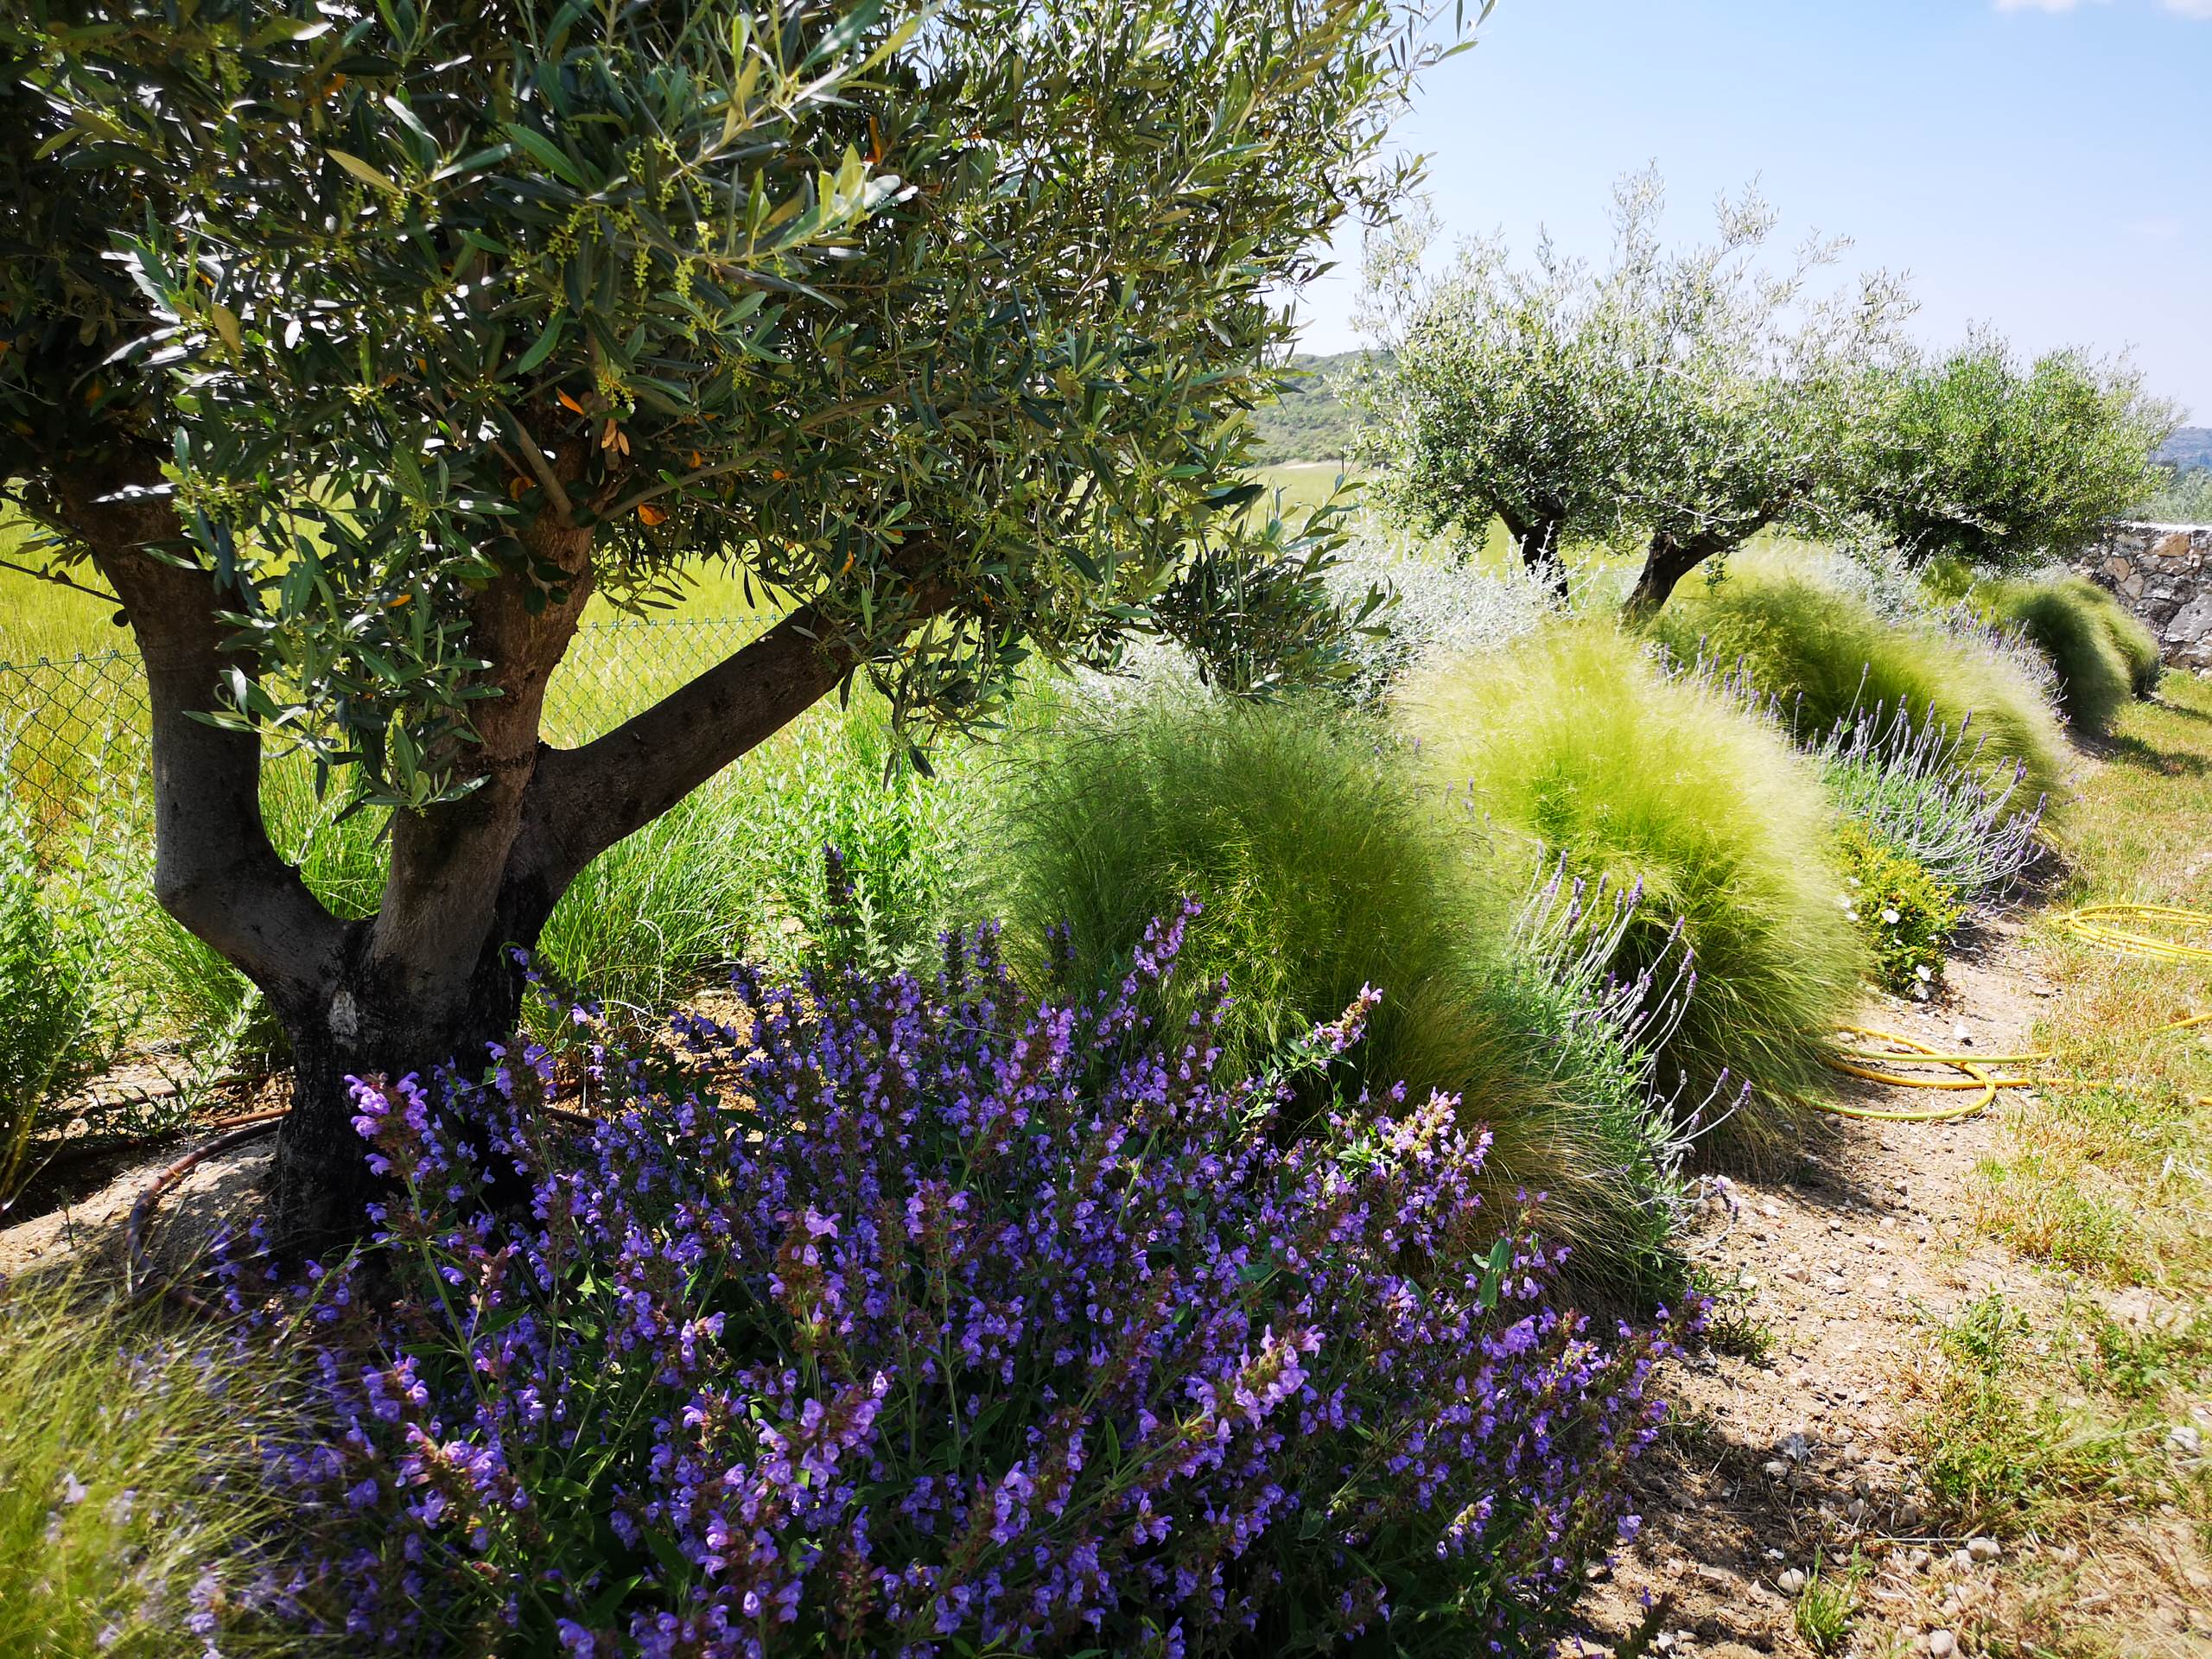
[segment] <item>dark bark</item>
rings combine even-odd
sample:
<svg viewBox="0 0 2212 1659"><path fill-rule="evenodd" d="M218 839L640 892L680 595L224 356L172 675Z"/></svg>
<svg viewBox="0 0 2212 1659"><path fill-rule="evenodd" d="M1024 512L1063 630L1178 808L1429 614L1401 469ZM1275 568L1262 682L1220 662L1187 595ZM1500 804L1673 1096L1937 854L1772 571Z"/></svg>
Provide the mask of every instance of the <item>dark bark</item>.
<svg viewBox="0 0 2212 1659"><path fill-rule="evenodd" d="M55 505L122 599L145 658L152 709L158 895L165 908L254 981L285 1025L295 1054L294 1106L276 1140L270 1197L287 1245L316 1250L359 1236L368 1205L391 1196L368 1170L349 1078L433 1077L448 1065L473 1077L517 1027L524 982L516 950L531 950L563 893L591 858L658 816L827 694L857 661L852 644L824 637L822 618L804 609L612 733L573 752L549 749L537 738L545 688L573 637L591 588L591 537L548 513L527 532L533 569L560 568L566 585L532 595L523 575L498 578L471 600L471 638L500 695L474 704L476 739L446 757L478 785L456 801L394 818L390 870L377 916L357 923L333 918L268 842L259 808L261 747L255 733L219 728L200 719L227 672L254 673L256 664L228 649L214 578L146 550L183 541L150 459L114 478L60 480ZM916 620L936 609L940 595L924 592Z"/></svg>
<svg viewBox="0 0 2212 1659"><path fill-rule="evenodd" d="M1681 579L1709 557L1731 550L1740 538L1708 535L1677 538L1672 532L1662 531L1652 536L1644 564L1624 606L1624 614L1634 619L1648 618L1662 609Z"/></svg>

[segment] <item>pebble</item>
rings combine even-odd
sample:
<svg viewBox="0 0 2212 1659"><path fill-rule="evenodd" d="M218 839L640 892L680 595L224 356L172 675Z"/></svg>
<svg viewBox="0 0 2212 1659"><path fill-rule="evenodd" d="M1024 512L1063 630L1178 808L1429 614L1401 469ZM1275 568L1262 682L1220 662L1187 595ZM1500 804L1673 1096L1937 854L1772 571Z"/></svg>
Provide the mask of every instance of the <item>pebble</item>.
<svg viewBox="0 0 2212 1659"><path fill-rule="evenodd" d="M1786 1477L1789 1471L1789 1465L1778 1459L1768 1460L1764 1465L1764 1472L1771 1478L1781 1478Z"/></svg>
<svg viewBox="0 0 2212 1659"><path fill-rule="evenodd" d="M2001 1545L1993 1537L1983 1535L1974 1537L1968 1541L1967 1550L1970 1559L1978 1561L1995 1560L2001 1554Z"/></svg>
<svg viewBox="0 0 2212 1659"><path fill-rule="evenodd" d="M2202 1446L2202 1434L2198 1427L2193 1424L2182 1424L2171 1428L2167 1436L2167 1443L2170 1448L2189 1456L2199 1455Z"/></svg>
<svg viewBox="0 0 2212 1659"><path fill-rule="evenodd" d="M1946 1659L1956 1649L1956 1638L1949 1630L1939 1629L1929 1633L1927 1641L1928 1650L1934 1659Z"/></svg>
<svg viewBox="0 0 2212 1659"><path fill-rule="evenodd" d="M1793 1567L1786 1569L1778 1575L1777 1581L1778 1586L1784 1593L1795 1596L1802 1592L1807 1582L1807 1575L1801 1570Z"/></svg>

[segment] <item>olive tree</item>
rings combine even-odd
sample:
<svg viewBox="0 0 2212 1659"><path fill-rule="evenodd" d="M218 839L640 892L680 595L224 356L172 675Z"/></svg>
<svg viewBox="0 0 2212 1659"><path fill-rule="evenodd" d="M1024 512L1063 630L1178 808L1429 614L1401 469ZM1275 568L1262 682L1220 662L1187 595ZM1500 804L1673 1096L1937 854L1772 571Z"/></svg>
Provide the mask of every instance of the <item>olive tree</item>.
<svg viewBox="0 0 2212 1659"><path fill-rule="evenodd" d="M1630 608L1656 609L1685 573L1776 523L1819 520L1835 502L1834 467L1882 367L1894 359L1905 302L1898 283L1876 272L1830 296L1813 281L1847 245L1810 241L1779 266L1767 257L1777 219L1755 192L1719 202L1713 241L1670 251L1658 234L1664 194L1651 173L1625 179L1615 192L1613 256L1604 268L1560 257L1546 241L1529 268L1516 268L1496 241L1467 244L1440 276L1425 275L1421 228L1392 231L1370 261L1367 316L1382 364L1362 389L1371 422L1370 454L1387 468L1382 496L1425 525L1479 540L1493 516L1503 520L1530 569L1556 569L1562 538L1647 543Z"/></svg>
<svg viewBox="0 0 2212 1659"><path fill-rule="evenodd" d="M1554 584L1564 581L1560 555L1565 539L1604 540L1618 534L1637 426L1631 413L1649 386L1643 367L1652 354L1640 285L1646 274L1629 257L1635 224L1621 221L1621 257L1608 272L1559 255L1546 239L1529 268L1516 268L1502 240L1480 238L1461 245L1440 278L1423 271L1435 221L1425 212L1404 215L1369 245L1362 322L1376 349L1347 393L1365 417L1363 458L1379 465L1378 499L1423 529L1478 546L1501 520L1529 573Z"/></svg>
<svg viewBox="0 0 2212 1659"><path fill-rule="evenodd" d="M1910 308L1901 283L1885 271L1866 272L1834 293L1818 292L1813 280L1849 245L1840 239L1807 241L1785 264L1769 266L1760 257L1778 221L1755 191L1719 205L1720 235L1714 243L1659 262L1649 290L1654 305L1648 393L1636 404L1637 430L1621 513L1647 537L1643 563L1626 601L1631 616L1657 611L1683 577L1778 524L1815 537L1840 530L1847 513L1843 457L1881 400L1885 375L1906 351L1900 327Z"/></svg>
<svg viewBox="0 0 2212 1659"><path fill-rule="evenodd" d="M302 1236L346 1231L375 1190L352 1129L347 1077L478 1064L517 1019L523 953L582 867L856 675L883 690L911 735L982 720L1024 658L1101 662L1197 564L1241 550L1247 411L1287 345L1285 304L1345 215L1380 216L1405 181L1375 158L1388 121L1437 47L1428 17L1387 0L1219 0L1214 4L855 0L756 8L740 0L489 0L14 6L2 24L0 472L60 575L111 587L137 638L151 697L158 894L164 906L257 983L289 1033L297 1077L274 1165L279 1210ZM556 749L539 734L544 693L592 596L648 606L708 560L741 570L783 613L753 642L595 741ZM365 921L334 918L270 847L257 804L264 754L305 748L335 787L393 810L382 903Z"/></svg>
<svg viewBox="0 0 2212 1659"><path fill-rule="evenodd" d="M2011 569L2076 556L2156 489L2159 477L2152 458L2177 425L2177 410L2145 393L2139 373L2125 363L2106 363L2073 349L2050 353L2024 369L2003 339L1983 331L1949 355L1904 364L1885 381L1877 417L1866 423L1855 446L1852 502L1912 563L1948 556L1980 568Z"/></svg>

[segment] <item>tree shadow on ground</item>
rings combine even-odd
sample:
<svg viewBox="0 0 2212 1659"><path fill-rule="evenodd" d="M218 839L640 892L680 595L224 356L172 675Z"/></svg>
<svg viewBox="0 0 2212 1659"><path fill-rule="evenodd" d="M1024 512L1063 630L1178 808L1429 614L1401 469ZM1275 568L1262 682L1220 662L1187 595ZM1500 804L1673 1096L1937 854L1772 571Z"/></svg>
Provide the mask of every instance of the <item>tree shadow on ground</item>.
<svg viewBox="0 0 2212 1659"><path fill-rule="evenodd" d="M2082 748L2099 760L2165 777L2202 777L2212 772L2212 760L2197 753L2163 750L2132 735L2101 736L2076 731L2074 741Z"/></svg>

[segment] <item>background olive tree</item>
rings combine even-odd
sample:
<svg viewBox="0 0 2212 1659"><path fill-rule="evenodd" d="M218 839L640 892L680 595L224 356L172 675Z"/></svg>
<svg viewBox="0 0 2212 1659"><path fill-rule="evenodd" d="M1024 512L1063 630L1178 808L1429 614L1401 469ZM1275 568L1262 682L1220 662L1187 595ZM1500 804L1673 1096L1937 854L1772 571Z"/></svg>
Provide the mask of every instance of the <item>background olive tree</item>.
<svg viewBox="0 0 2212 1659"><path fill-rule="evenodd" d="M0 473L59 575L113 589L138 639L152 695L158 891L166 907L254 980L286 1025L298 1073L276 1162L278 1201L304 1236L347 1230L370 1195L344 1079L476 1062L513 1027L524 950L581 868L854 675L880 686L909 733L982 721L1024 659L1103 661L1207 561L1249 559L1246 413L1287 343L1285 305L1345 215L1381 216L1407 182L1376 149L1438 37L1427 16L1387 0L1226 0L1210 8L995 0L752 7L728 0L591 7L533 0L454 6L210 1L198 7L24 5L0 22ZM591 595L650 606L703 560L739 570L782 618L750 645L594 743L556 750L538 735L543 696ZM334 789L395 809L381 905L360 922L333 918L269 844L257 799L269 746L308 749Z"/></svg>
<svg viewBox="0 0 2212 1659"><path fill-rule="evenodd" d="M2152 456L2177 425L2177 410L2145 393L2139 373L2125 362L2104 362L2075 350L2054 351L2024 368L2003 339L1982 331L1950 353L1901 365L1882 388L1878 409L1859 429L1853 456L1852 504L1914 563L1944 556L1989 569L2019 569L2079 555L2114 520L2129 515L2160 483Z"/></svg>
<svg viewBox="0 0 2212 1659"><path fill-rule="evenodd" d="M1898 327L1909 308L1900 283L1871 272L1830 293L1816 281L1848 244L1813 239L1780 262L1770 255L1777 217L1755 191L1719 204L1711 242L1671 250L1660 235L1664 193L1654 174L1627 178L1615 191L1613 256L1604 269L1558 257L1547 242L1524 270L1495 241L1468 244L1438 276L1424 271L1425 225L1386 232L1370 257L1366 315L1378 365L1358 389L1370 426L1369 456L1386 468L1382 498L1421 524L1479 542L1493 516L1503 520L1531 567L1555 563L1562 538L1646 544L1646 562L1630 597L1631 608L1656 608L1684 574L1775 524L1821 526L1839 510L1837 461L1886 369L1900 359Z"/></svg>

